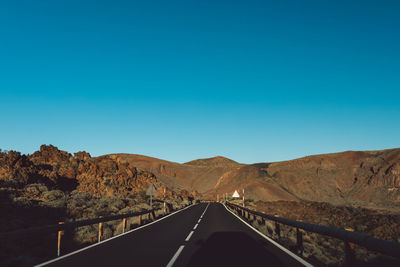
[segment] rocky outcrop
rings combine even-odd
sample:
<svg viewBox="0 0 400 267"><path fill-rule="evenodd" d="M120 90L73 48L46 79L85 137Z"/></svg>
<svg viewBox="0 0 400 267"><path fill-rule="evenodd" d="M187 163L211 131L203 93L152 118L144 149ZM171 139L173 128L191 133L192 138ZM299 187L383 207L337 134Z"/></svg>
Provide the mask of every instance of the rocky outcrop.
<svg viewBox="0 0 400 267"><path fill-rule="evenodd" d="M15 151L10 151L7 153L0 153L0 182L4 183L13 184L17 186L22 186L31 183L40 182L48 184L54 184L54 177L50 175L50 172L48 177L44 177L42 173L46 172L46 168L42 166L38 166L33 163L27 156Z"/></svg>
<svg viewBox="0 0 400 267"><path fill-rule="evenodd" d="M90 159L91 157L90 153L89 153L85 151L82 151L74 153L74 157L80 160L84 160L83 161Z"/></svg>
<svg viewBox="0 0 400 267"><path fill-rule="evenodd" d="M1 153L0 160L0 180L4 182L15 182L22 186L34 183L41 183L51 187L65 191L77 190L83 192L87 192L96 195L132 194L146 189L150 183L157 184L158 182L154 174L150 172L138 169L125 162L121 162L109 157L92 158L89 153L83 151L72 154L60 150L56 147L51 145L42 145L39 150L31 155L27 156L11 150L7 153Z"/></svg>
<svg viewBox="0 0 400 267"><path fill-rule="evenodd" d="M154 174L143 170L139 170L125 162L119 162L109 157L105 156L84 161L81 161L78 166L77 174L76 178L78 182L78 186L77 188L79 191L92 192L98 195L110 195L119 194L136 193L141 190L145 190L150 184L159 184Z"/></svg>

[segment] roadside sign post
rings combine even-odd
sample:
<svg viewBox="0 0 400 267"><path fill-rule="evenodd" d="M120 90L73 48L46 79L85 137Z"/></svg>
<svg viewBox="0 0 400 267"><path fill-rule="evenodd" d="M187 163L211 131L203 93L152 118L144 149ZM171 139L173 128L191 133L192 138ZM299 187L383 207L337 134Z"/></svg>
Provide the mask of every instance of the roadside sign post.
<svg viewBox="0 0 400 267"><path fill-rule="evenodd" d="M245 192L243 187L243 207L245 207Z"/></svg>
<svg viewBox="0 0 400 267"><path fill-rule="evenodd" d="M163 205L164 204L163 206L164 214L166 213L166 186L164 186L164 192L163 190L164 195L163 193L164 201Z"/></svg>
<svg viewBox="0 0 400 267"><path fill-rule="evenodd" d="M146 192L146 195L150 196L150 206L152 209L152 196L156 194L157 192L155 187L152 183L148 188Z"/></svg>

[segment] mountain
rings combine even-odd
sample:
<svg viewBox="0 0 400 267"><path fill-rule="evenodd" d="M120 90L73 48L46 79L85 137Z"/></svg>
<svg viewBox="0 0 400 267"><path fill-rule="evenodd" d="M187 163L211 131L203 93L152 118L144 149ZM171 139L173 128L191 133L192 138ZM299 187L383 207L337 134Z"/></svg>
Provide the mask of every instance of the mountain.
<svg viewBox="0 0 400 267"><path fill-rule="evenodd" d="M142 191L151 183L158 185L160 189L164 185L176 192L184 191L196 198L208 198L216 199L218 195L231 194L237 189L245 188L246 198L264 201L311 201L326 202L337 205L354 205L389 208L397 207L400 202L400 149L394 149L375 151L354 151L317 155L282 162L262 163L246 165L221 156L190 161L182 164L135 154L111 154L92 158L88 152L78 152L73 155L52 146L44 146L30 156L11 151L0 158L0 182L10 180L23 184L38 183L59 187L63 190L77 190L99 195L132 194Z"/></svg>
<svg viewBox="0 0 400 267"><path fill-rule="evenodd" d="M236 188L246 187L246 194L249 198L266 201L277 200L304 200L324 202L335 204L357 204L365 206L384 206L391 207L400 204L400 148L378 151L350 151L338 153L311 156L289 161L270 163L263 163L244 166L236 170L229 172L222 176L214 188L208 191L205 195L215 195L216 193L231 192Z"/></svg>
<svg viewBox="0 0 400 267"><path fill-rule="evenodd" d="M396 208L400 202L400 149L390 149L377 151L349 151L338 153L315 155L288 161L267 163L261 163L246 165L220 156L206 159L200 159L181 164L138 155L124 154L116 154L106 156L126 161L137 168L151 172L163 183L169 186L186 189L191 192L198 191L206 198L216 199L218 195L231 194L237 189L245 188L246 197L254 200L271 201L283 200L288 201L311 201L326 202L337 205L357 205L376 208Z"/></svg>
<svg viewBox="0 0 400 267"><path fill-rule="evenodd" d="M235 161L232 160L221 156L216 156L216 157L201 159L190 161L186 163L183 164L185 165L200 166L209 167L236 167L242 164L240 164Z"/></svg>
<svg viewBox="0 0 400 267"><path fill-rule="evenodd" d="M197 191L202 193L214 187L220 177L225 173L235 169L243 165L232 160L222 157L218 157L207 159L202 159L189 162L182 164L167 161L145 156L132 154L112 154L104 156L120 162L126 162L139 169L153 173L160 181L168 186L177 188L186 189L192 192Z"/></svg>

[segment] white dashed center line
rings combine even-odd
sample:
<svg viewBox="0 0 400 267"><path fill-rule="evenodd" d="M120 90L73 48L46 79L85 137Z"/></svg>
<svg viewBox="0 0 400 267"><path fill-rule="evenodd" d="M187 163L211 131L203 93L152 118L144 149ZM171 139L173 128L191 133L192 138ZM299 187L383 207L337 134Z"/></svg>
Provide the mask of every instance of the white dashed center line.
<svg viewBox="0 0 400 267"><path fill-rule="evenodd" d="M177 259L182 251L184 247L184 245L180 246L176 253L174 255L166 266L167 267L172 267L174 263Z"/></svg>
<svg viewBox="0 0 400 267"><path fill-rule="evenodd" d="M189 240L193 234L194 232L195 231L191 231L185 240L185 241L189 241Z"/></svg>
<svg viewBox="0 0 400 267"><path fill-rule="evenodd" d="M167 267L172 267L174 263L177 259L181 253L184 247L184 245L180 246L176 253L174 255L166 266ZM189 234L185 240L186 242L189 241L194 232L194 231L198 226L201 221L203 216L205 213L207 209L210 204L209 202L207 206L205 209L199 219L197 224L195 225L193 229Z"/></svg>

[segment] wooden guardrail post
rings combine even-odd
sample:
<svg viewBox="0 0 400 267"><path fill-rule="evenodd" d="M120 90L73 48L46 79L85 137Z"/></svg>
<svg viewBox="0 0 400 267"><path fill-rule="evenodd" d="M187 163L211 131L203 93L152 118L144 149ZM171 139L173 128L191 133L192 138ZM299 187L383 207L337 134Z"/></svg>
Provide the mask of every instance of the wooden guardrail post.
<svg viewBox="0 0 400 267"><path fill-rule="evenodd" d="M269 229L268 223L267 219L263 218L262 217L262 221L265 228L265 232L267 236L271 236Z"/></svg>
<svg viewBox="0 0 400 267"><path fill-rule="evenodd" d="M122 227L122 233L125 233L125 231L127 224L127 218L123 218L122 225L123 229Z"/></svg>
<svg viewBox="0 0 400 267"><path fill-rule="evenodd" d="M345 253L344 266L353 266L354 264L355 258L354 253L354 249L355 245L353 243L344 241L345 249ZM349 231L354 232L354 229L350 228L345 228L346 231Z"/></svg>
<svg viewBox="0 0 400 267"><path fill-rule="evenodd" d="M279 223L275 221L275 232L278 237L279 239L281 235L280 234L280 224Z"/></svg>
<svg viewBox="0 0 400 267"><path fill-rule="evenodd" d="M297 250L300 255L303 255L304 248L303 245L303 236L302 229L298 228L296 228L296 240L297 238L296 248Z"/></svg>
<svg viewBox="0 0 400 267"><path fill-rule="evenodd" d="M57 256L58 258L61 254L61 238L64 233L64 232L65 231L61 230L59 231L58 232L58 239L57 252ZM59 222L59 224L64 224L64 222Z"/></svg>
<svg viewBox="0 0 400 267"><path fill-rule="evenodd" d="M139 225L143 224L142 223L142 215L139 215Z"/></svg>
<svg viewBox="0 0 400 267"><path fill-rule="evenodd" d="M151 211L152 217L153 222L156 218L155 211L153 209L152 213Z"/></svg>
<svg viewBox="0 0 400 267"><path fill-rule="evenodd" d="M147 212L148 217L148 221L152 220L151 219L150 217L151 215L150 211L148 214Z"/></svg>
<svg viewBox="0 0 400 267"><path fill-rule="evenodd" d="M101 242L101 239L103 235L103 222L99 222L98 237L98 242ZM99 218L102 218L102 216L99 216Z"/></svg>

